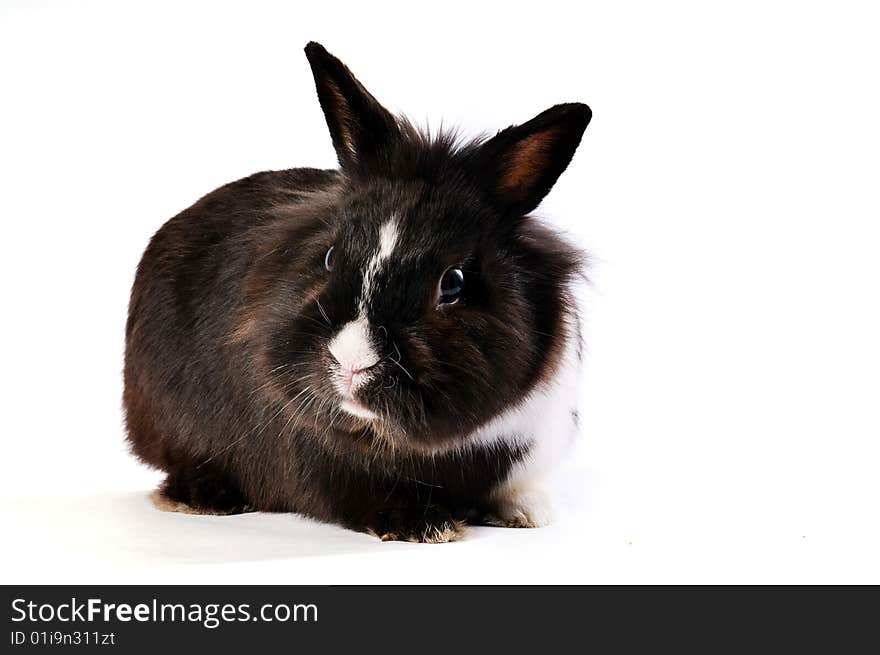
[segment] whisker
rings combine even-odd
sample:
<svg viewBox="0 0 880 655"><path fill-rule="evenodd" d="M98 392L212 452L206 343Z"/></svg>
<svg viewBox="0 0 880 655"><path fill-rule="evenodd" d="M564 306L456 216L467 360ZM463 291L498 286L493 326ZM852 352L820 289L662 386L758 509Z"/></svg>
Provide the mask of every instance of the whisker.
<svg viewBox="0 0 880 655"><path fill-rule="evenodd" d="M333 327L332 323L323 307L320 302L318 298L315 298L315 301L318 307L321 314L327 323L328 327Z"/></svg>
<svg viewBox="0 0 880 655"><path fill-rule="evenodd" d="M396 342L392 341L392 345L393 345L398 355L398 359L396 360L389 355L388 358L404 372L408 376L411 381L415 381L413 377L405 367L401 364L402 356Z"/></svg>

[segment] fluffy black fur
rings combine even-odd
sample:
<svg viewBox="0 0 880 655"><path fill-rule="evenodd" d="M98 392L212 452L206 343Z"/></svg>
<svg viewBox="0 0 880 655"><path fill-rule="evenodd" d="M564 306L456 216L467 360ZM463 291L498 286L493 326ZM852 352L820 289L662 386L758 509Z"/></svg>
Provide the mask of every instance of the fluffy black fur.
<svg viewBox="0 0 880 655"><path fill-rule="evenodd" d="M525 452L502 441L489 448L469 443L467 435L520 400L556 371L572 311L568 288L581 263L578 251L528 216L567 166L591 117L583 104L559 105L490 139L459 145L444 135L431 138L387 112L337 59L313 42L306 49L341 171L302 169L259 173L217 189L166 223L152 239L138 268L127 322L124 401L130 444L140 459L169 473L162 492L168 499L210 512L293 511L393 539L444 541L454 537L460 523L492 512L490 494ZM354 318L365 265L376 249L380 224L398 216L399 239L389 266L381 270L367 311L373 344L382 355L371 382L357 392L357 399L380 416L370 422L342 412L329 372L334 364L326 346L340 328ZM438 304L438 280L449 266L461 266L467 279L464 295L455 305ZM333 245L333 268L327 272L323 259Z"/></svg>

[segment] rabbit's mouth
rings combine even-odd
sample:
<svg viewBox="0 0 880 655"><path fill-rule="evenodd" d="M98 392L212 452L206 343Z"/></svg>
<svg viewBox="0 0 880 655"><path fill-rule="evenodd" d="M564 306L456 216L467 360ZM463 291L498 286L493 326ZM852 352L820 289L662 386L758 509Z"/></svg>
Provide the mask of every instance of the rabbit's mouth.
<svg viewBox="0 0 880 655"><path fill-rule="evenodd" d="M369 322L360 315L357 319L344 325L328 344L328 353L330 361L330 373L333 385L341 397L340 404L341 409L361 419L374 420L379 416L356 398L358 391L375 379L381 358L374 348Z"/></svg>
<svg viewBox="0 0 880 655"><path fill-rule="evenodd" d="M340 404L340 407L347 412L359 418L370 420L374 420L378 418L377 414L358 401L353 398L343 398Z"/></svg>
<svg viewBox="0 0 880 655"><path fill-rule="evenodd" d="M375 365L365 369L352 369L344 365L332 366L331 373L332 385L339 397L339 405L342 410L361 419L372 420L377 419L378 415L364 404L357 396L359 391L374 379Z"/></svg>

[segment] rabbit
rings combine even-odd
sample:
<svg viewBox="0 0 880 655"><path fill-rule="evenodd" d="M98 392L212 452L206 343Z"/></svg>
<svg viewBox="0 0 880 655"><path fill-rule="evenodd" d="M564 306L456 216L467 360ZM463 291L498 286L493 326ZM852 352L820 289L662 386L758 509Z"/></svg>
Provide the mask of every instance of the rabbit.
<svg viewBox="0 0 880 655"><path fill-rule="evenodd" d="M584 103L558 104L520 125L467 142L446 133L431 135L387 111L336 57L314 41L305 48L340 169L301 168L258 173L216 189L164 224L150 241L137 268L126 326L123 400L128 441L134 456L167 474L152 498L160 509L195 513L292 512L389 540L437 543L462 539L469 524L527 528L545 525L552 518L545 477L577 433L577 380L581 357L580 321L573 291L586 261L580 249L530 215L569 164L593 114Z"/></svg>

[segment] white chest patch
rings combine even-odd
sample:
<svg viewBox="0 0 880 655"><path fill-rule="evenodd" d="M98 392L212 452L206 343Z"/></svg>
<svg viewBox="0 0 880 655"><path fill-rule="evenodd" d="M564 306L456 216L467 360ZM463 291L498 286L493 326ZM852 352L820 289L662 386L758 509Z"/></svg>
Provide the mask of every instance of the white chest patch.
<svg viewBox="0 0 880 655"><path fill-rule="evenodd" d="M490 447L495 443L504 442L528 448L527 455L512 467L507 479L496 488L492 495L501 524L516 527L536 527L550 522L551 508L548 500L542 489L544 480L551 469L563 456L571 444L577 429L577 421L574 414L577 410L580 364L578 353L579 327L572 321L558 371L552 379L539 385L519 404L475 431L467 440L471 443Z"/></svg>
<svg viewBox="0 0 880 655"><path fill-rule="evenodd" d="M540 384L521 402L475 431L466 441L486 445L501 441L530 447L528 459L532 469L539 464L551 464L570 441L576 426L572 412L577 410L578 379L580 371L577 343L579 336L575 327L571 326L558 370L553 378Z"/></svg>

